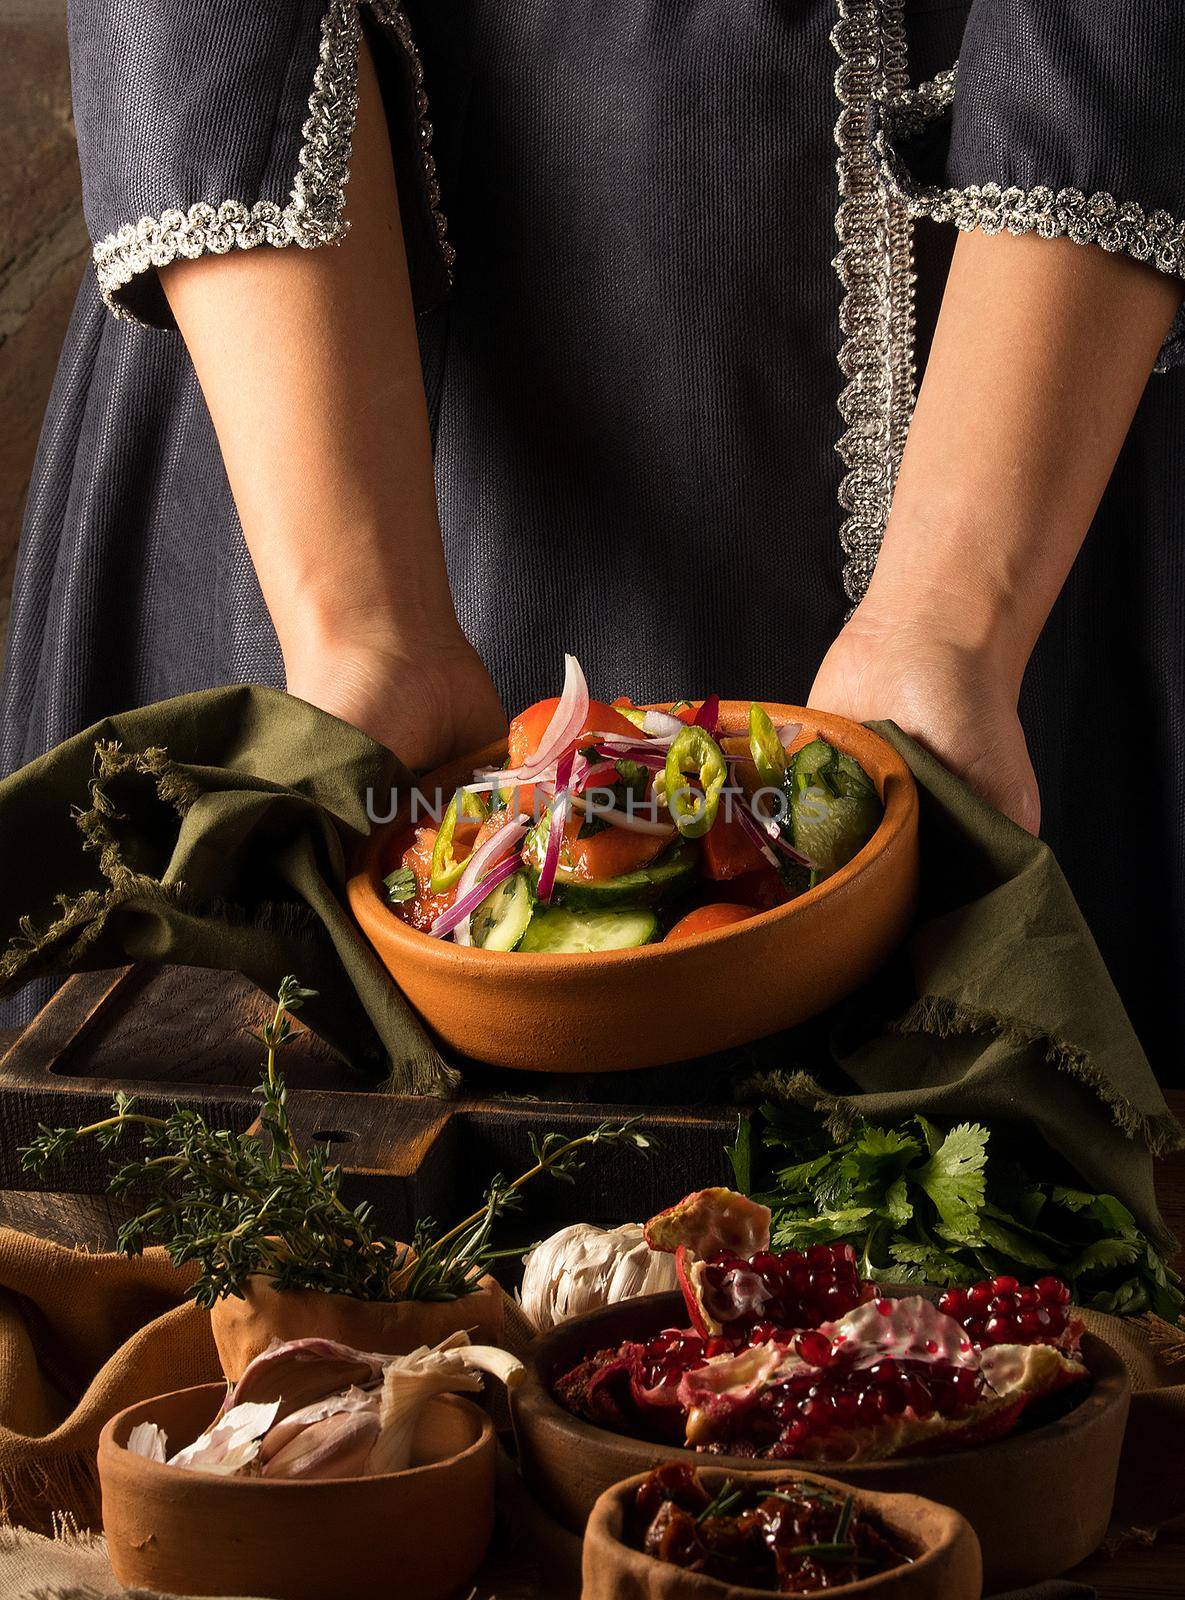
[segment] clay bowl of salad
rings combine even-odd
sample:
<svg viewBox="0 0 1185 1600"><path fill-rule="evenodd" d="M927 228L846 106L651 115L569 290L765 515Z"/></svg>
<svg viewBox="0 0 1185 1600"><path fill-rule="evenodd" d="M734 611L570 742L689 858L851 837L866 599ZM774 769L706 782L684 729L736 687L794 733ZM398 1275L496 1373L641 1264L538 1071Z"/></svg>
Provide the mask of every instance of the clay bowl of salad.
<svg viewBox="0 0 1185 1600"><path fill-rule="evenodd" d="M863 1281L850 1245L817 1245L804 1252L770 1250L768 1208L725 1189L702 1190L645 1225L651 1249L673 1250L681 1292L631 1299L561 1323L534 1342L512 1404L521 1467L527 1484L564 1526L579 1532L599 1497L614 1484L664 1461L720 1467L738 1479L786 1466L821 1472L857 1491L920 1496L959 1511L980 1538L987 1591L1037 1582L1069 1569L1099 1546L1108 1524L1130 1398L1127 1372L1114 1349L1084 1333L1065 1285L1049 1277L1027 1285L1003 1278L933 1296Z"/></svg>
<svg viewBox="0 0 1185 1600"><path fill-rule="evenodd" d="M583 1600L758 1600L759 1596L826 1593L868 1600L980 1600L982 1567L977 1537L964 1518L948 1508L911 1496L852 1491L834 1480L790 1470L733 1476L724 1468L669 1461L605 1490L594 1507L585 1533Z"/></svg>
<svg viewBox="0 0 1185 1600"><path fill-rule="evenodd" d="M794 1025L844 997L873 974L909 930L916 895L918 802L912 777L903 759L875 733L846 719L788 705L707 699L663 708L593 700L578 664L569 655L563 691L513 718L507 747L493 747L431 773L371 837L347 889L357 922L408 999L448 1048L474 1059L527 1071L606 1071L659 1065L714 1053Z"/></svg>

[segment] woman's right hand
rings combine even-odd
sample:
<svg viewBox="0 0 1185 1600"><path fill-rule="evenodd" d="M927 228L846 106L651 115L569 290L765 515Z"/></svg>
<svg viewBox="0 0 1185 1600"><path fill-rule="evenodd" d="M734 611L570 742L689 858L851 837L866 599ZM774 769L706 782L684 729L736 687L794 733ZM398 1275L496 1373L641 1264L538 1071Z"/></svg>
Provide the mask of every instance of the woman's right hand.
<svg viewBox="0 0 1185 1600"><path fill-rule="evenodd" d="M455 758L470 754L507 734L507 719L494 684L476 652L458 629L455 639L425 641L415 649L390 637L355 636L343 641L291 647L285 651L288 691L355 726L395 752L412 772L429 771Z"/></svg>

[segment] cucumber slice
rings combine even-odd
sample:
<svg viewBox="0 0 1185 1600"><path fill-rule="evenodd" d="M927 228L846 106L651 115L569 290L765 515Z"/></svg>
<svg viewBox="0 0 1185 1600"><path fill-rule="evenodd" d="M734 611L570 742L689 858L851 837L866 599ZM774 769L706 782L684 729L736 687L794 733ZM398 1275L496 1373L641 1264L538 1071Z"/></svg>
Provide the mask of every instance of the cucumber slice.
<svg viewBox="0 0 1185 1600"><path fill-rule="evenodd" d="M522 952L571 954L633 948L648 944L657 936L658 920L654 912L646 908L606 910L578 910L557 905L536 909L519 947Z"/></svg>
<svg viewBox="0 0 1185 1600"><path fill-rule="evenodd" d="M471 939L475 946L497 951L512 951L518 946L531 921L534 905L534 899L526 873L516 872L490 894L471 915Z"/></svg>
<svg viewBox="0 0 1185 1600"><path fill-rule="evenodd" d="M576 877L562 865L557 869L552 897L556 904L575 909L614 909L655 903L689 884L694 874L698 853L694 845L680 841L645 868L612 878L595 880ZM537 883L538 871L528 863L532 886Z"/></svg>
<svg viewBox="0 0 1185 1600"><path fill-rule="evenodd" d="M816 738L794 756L789 777L792 843L818 867L816 882L836 871L854 857L878 827L883 811L873 783L853 758L840 752L825 741Z"/></svg>

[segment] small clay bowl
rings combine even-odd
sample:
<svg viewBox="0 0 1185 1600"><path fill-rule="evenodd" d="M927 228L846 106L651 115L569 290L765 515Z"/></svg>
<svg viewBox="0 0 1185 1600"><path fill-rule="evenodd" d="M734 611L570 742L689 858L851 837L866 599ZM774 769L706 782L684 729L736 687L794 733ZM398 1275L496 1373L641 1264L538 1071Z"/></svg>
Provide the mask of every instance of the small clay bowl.
<svg viewBox="0 0 1185 1600"><path fill-rule="evenodd" d="M821 884L789 903L722 929L637 949L566 956L493 952L439 940L404 923L385 902L382 883L406 846L410 817L405 808L371 836L347 887L349 904L361 928L410 1002L449 1049L481 1061L522 1070L592 1072L658 1066L735 1047L806 1020L855 990L871 976L903 938L913 917L918 875L918 801L912 774L898 753L874 732L844 718L788 705L766 704L774 723L800 722L802 743L817 733L856 759L876 784L885 812L875 834L853 860ZM477 767L503 761L506 747L494 745L420 779L422 793L450 795ZM724 701L719 726L728 736L746 732L750 702Z"/></svg>
<svg viewBox="0 0 1185 1600"><path fill-rule="evenodd" d="M371 1600L384 1584L419 1600L451 1600L479 1567L493 1530L496 1442L492 1422L480 1409L456 1395L439 1396L427 1405L416 1433L412 1467L397 1473L319 1481L237 1479L165 1465L128 1452L125 1441L136 1423L153 1421L166 1430L170 1452L195 1439L210 1423L223 1400L223 1384L186 1389L138 1403L115 1416L101 1431L98 1453L103 1522L113 1574L122 1584L164 1593L207 1596L265 1595L281 1600Z"/></svg>
<svg viewBox="0 0 1185 1600"><path fill-rule="evenodd" d="M961 1450L865 1463L819 1463L829 1476L854 1488L920 1496L959 1510L975 1530L982 1548L987 1591L1034 1583L1064 1571L1089 1555L1102 1542L1110 1515L1130 1397L1130 1381L1119 1355L1103 1341L1086 1335L1082 1349L1092 1381L1077 1400L1073 1389L1040 1404L1019 1431L1002 1439ZM581 1532L597 1497L620 1479L651 1469L659 1460L681 1460L700 1467L708 1460L735 1475L768 1469L768 1463L672 1448L605 1430L572 1416L552 1397L552 1382L588 1354L630 1339L645 1341L664 1328L685 1326L688 1318L681 1295L669 1293L624 1302L563 1323L535 1341L527 1353L525 1378L510 1396L521 1467L527 1485L564 1527Z"/></svg>
<svg viewBox="0 0 1185 1600"><path fill-rule="evenodd" d="M245 1282L243 1296L230 1296L217 1300L211 1310L211 1327L226 1379L236 1383L250 1361L272 1342L314 1337L329 1339L366 1352L395 1355L407 1353L422 1346L434 1346L459 1329L469 1332L477 1344L501 1344L505 1295L497 1281L485 1275L473 1293L451 1301L374 1302L312 1290L277 1290L265 1275L253 1275Z"/></svg>
<svg viewBox="0 0 1185 1600"><path fill-rule="evenodd" d="M911 1559L887 1573L829 1589L827 1595L862 1600L981 1600L982 1564L978 1539L967 1520L957 1512L917 1496L862 1491L855 1497L857 1510L872 1514L895 1546ZM632 1497L646 1475L638 1474L610 1487L597 1499L589 1518L584 1539L582 1600L768 1600L771 1591L726 1583L661 1561L628 1544L623 1536ZM773 1490L807 1482L843 1496L848 1486L814 1473L780 1470L750 1473L748 1479ZM715 1494L735 1474L715 1466L698 1469L708 1493Z"/></svg>

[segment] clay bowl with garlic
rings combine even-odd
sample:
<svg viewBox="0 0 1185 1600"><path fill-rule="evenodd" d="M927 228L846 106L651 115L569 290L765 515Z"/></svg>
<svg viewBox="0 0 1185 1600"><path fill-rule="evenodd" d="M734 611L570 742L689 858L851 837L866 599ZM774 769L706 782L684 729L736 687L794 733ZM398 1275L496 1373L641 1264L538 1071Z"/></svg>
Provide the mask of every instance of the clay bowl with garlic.
<svg viewBox="0 0 1185 1600"><path fill-rule="evenodd" d="M818 735L856 760L874 783L884 811L875 833L848 864L791 902L725 927L667 943L573 955L489 951L438 939L405 923L384 901L383 882L410 841L410 813L401 812L369 838L347 887L349 905L360 927L413 1007L449 1049L476 1060L521 1070L590 1072L659 1066L733 1048L804 1021L854 991L873 974L905 936L913 916L918 876L918 800L911 772L896 751L873 731L844 718L788 705L763 703L774 722L802 724L795 747ZM502 762L506 746L493 745L420 779L421 792L448 794L471 779L476 768ZM746 733L750 701L723 701L719 711L719 732L726 739Z"/></svg>
<svg viewBox="0 0 1185 1600"><path fill-rule="evenodd" d="M1110 1516L1131 1388L1122 1360L1108 1344L1088 1335L1081 1344L1091 1382L1034 1404L1020 1429L1004 1438L970 1448L870 1462L819 1463L825 1473L856 1490L916 1495L958 1510L974 1528L982 1548L987 1591L1036 1582L1067 1570L1100 1545ZM600 1428L569 1413L552 1394L555 1380L589 1354L633 1339L643 1343L665 1328L685 1327L688 1317L681 1294L666 1293L623 1302L565 1322L538 1338L525 1356L526 1374L510 1398L520 1461L526 1483L563 1526L580 1533L600 1495L626 1477L651 1470L661 1459L721 1467L734 1475L769 1471L770 1463L752 1458L699 1453Z"/></svg>
<svg viewBox="0 0 1185 1600"><path fill-rule="evenodd" d="M904 1559L901 1564L885 1572L828 1588L827 1594L854 1600L979 1600L982 1590L982 1564L978 1538L965 1518L952 1509L912 1495L861 1490L854 1496L855 1510L872 1521ZM767 1600L772 1590L731 1583L666 1562L643 1552L631 1537L633 1499L646 1478L641 1473L607 1488L594 1503L584 1537L582 1600ZM821 1489L841 1498L850 1491L848 1486L816 1473L769 1469L746 1475L746 1484L772 1490ZM709 1495L716 1495L736 1481L733 1471L720 1466L700 1466L698 1477Z"/></svg>
<svg viewBox="0 0 1185 1600"><path fill-rule="evenodd" d="M172 1449L192 1442L207 1428L226 1395L224 1385L213 1383L140 1402L117 1414L101 1431L98 1453L103 1523L113 1572L122 1584L158 1592L198 1596L265 1595L280 1600L369 1600L385 1584L419 1600L448 1600L466 1585L481 1563L493 1529L496 1440L490 1417L470 1402L451 1393L430 1400L417 1424L410 1468L396 1472L327 1479L281 1479L233 1477L168 1465L128 1451L128 1437L137 1423L156 1423L166 1431Z"/></svg>

